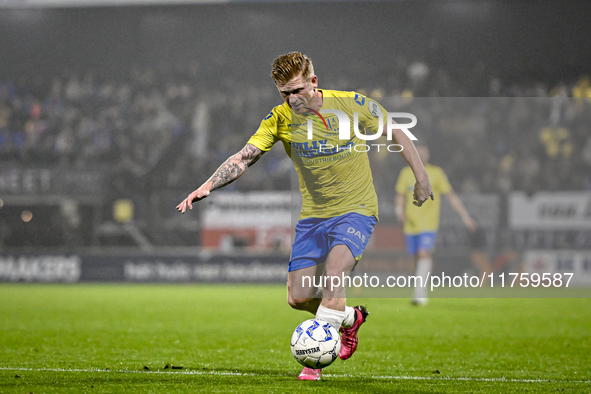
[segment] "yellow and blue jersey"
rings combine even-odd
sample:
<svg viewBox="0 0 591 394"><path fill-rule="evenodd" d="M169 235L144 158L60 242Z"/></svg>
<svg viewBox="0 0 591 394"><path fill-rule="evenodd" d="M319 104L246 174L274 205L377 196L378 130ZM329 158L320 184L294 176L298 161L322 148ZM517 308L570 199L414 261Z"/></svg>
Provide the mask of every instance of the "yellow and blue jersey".
<svg viewBox="0 0 591 394"><path fill-rule="evenodd" d="M347 92L322 89L323 103L321 112L311 111L305 115L294 114L286 103L275 107L268 116L263 119L258 130L247 142L266 152L276 143L281 141L287 153L291 158L299 178L299 186L303 199L303 203L300 218L329 218L353 212L368 216L378 216L378 203L367 153L368 147L372 142L363 140L356 135L354 121L357 120L359 133L376 134L382 127L386 120L386 111L376 102L355 92ZM339 139L339 115L336 111L346 115L349 120L350 136L343 140ZM311 136L308 129L309 122L312 127ZM327 110L335 110L334 114Z"/></svg>
<svg viewBox="0 0 591 394"><path fill-rule="evenodd" d="M413 205L413 193L416 180L410 167L403 168L398 178L395 188L396 192L405 196L405 204L404 211L406 219L404 223L403 232L408 235L414 235L426 232L435 232L439 229L441 200L441 195L450 192L452 188L445 173L441 167L426 164L425 168L431 184L434 197L434 201L428 200L420 207Z"/></svg>

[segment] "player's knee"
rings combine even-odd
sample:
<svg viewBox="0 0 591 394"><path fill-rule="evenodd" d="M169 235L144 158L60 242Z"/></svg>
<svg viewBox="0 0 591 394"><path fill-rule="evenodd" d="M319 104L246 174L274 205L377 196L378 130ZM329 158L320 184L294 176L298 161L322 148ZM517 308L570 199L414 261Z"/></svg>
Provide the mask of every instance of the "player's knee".
<svg viewBox="0 0 591 394"><path fill-rule="evenodd" d="M417 256L419 259L424 258L430 258L431 256L431 255L430 251L424 250L419 250L417 254Z"/></svg>
<svg viewBox="0 0 591 394"><path fill-rule="evenodd" d="M288 299L288 303L293 309L300 310L305 310L308 305L310 301L310 298L297 298L289 297Z"/></svg>

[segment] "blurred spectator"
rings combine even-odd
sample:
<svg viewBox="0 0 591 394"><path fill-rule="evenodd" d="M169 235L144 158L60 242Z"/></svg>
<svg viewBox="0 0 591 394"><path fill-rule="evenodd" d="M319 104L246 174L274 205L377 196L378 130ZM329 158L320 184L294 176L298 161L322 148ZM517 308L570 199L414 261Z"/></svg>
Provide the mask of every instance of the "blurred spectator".
<svg viewBox="0 0 591 394"><path fill-rule="evenodd" d="M56 76L39 85L36 78L17 83L9 81L0 84L0 165L16 164L27 167L71 167L83 169L104 168L129 180L125 187L145 188L156 183L178 185L175 168L181 168L189 175L199 171L212 172L224 158L240 149L241 141L256 128L268 109L280 101L273 86L251 84L229 73L219 86L213 85L193 62L183 64L133 67L117 77L90 72ZM390 69L357 75L343 75L334 83L340 87L367 92L369 96L383 100L393 96L404 96L410 101L419 96L444 96L439 100L425 101L426 105L417 112L425 138L447 156L435 158L448 169L450 179L462 191L498 192L570 189L581 190L591 188L591 139L588 135L588 125L591 120L591 81L584 75L570 84L522 79L520 83L489 74L483 65L474 68L478 78L454 79L447 70L425 61L397 58ZM253 182L232 185L236 189L289 189L290 168L282 158L282 152L272 152L261 169L262 177L253 177ZM446 97L462 96L491 96L487 99L463 100L460 105ZM159 173L159 179L149 179L153 172Z"/></svg>

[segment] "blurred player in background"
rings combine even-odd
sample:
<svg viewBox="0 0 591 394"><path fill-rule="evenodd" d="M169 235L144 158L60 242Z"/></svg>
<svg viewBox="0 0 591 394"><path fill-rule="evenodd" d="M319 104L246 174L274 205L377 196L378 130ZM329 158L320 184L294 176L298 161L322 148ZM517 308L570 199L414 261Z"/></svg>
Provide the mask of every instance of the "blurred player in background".
<svg viewBox="0 0 591 394"><path fill-rule="evenodd" d="M412 204L414 183L412 170L408 167L403 168L399 175L395 188L397 194L395 200L395 209L398 220L403 223L403 230L406 239L407 251L413 258L415 265L415 275L422 278L422 286L415 287L412 301L413 305L425 305L428 299L426 279L428 274L432 269L432 255L436 240L436 234L439 228L441 200L441 194L446 195L455 211L459 214L466 227L472 232L476 231L477 225L465 208L449 182L445 173L441 167L429 164L430 157L428 148L422 144L416 148L429 177L435 199L434 203L427 204L419 210L416 206Z"/></svg>
<svg viewBox="0 0 591 394"><path fill-rule="evenodd" d="M353 124L353 113L358 113L360 130L365 129L374 134L382 131L384 124L379 124L379 119L387 119L385 110L376 102L356 93L319 89L311 60L301 52L291 52L275 59L271 75L284 101L263 119L258 129L241 151L227 159L204 184L190 194L176 208L183 213L192 207L192 203L207 197L211 192L232 182L240 176L277 142L281 142L293 162L298 176L303 202L289 264L288 285L288 304L295 309L307 311L328 322L341 332L341 350L338 356L345 361L356 351L358 341L357 332L369 313L363 306L346 307L345 284L316 287L304 285L304 279L320 275L330 278L348 276L360 258L377 222L377 197L366 151L358 152L351 147L366 142L355 135L348 141L339 140L337 117L324 113L320 116L321 109L339 111L346 114ZM421 206L432 194L429 178L412 142L400 129L394 129L393 137L403 148L401 154L408 163L410 172L415 179L412 198L416 206ZM299 376L300 380L318 380L321 376L321 369L304 368ZM311 136L306 128L311 124L314 129Z"/></svg>

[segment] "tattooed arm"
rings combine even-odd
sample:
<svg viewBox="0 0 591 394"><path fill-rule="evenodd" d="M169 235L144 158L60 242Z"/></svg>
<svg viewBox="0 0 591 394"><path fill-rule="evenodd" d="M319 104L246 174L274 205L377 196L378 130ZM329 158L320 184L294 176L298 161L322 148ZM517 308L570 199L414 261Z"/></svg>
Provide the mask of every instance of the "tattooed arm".
<svg viewBox="0 0 591 394"><path fill-rule="evenodd" d="M229 158L221 165L207 181L197 189L191 193L175 208L184 214L187 208L192 209L192 203L200 200L208 196L211 191L218 189L229 184L240 177L246 170L249 167L255 163L262 156L264 152L252 144L246 144L242 150Z"/></svg>

